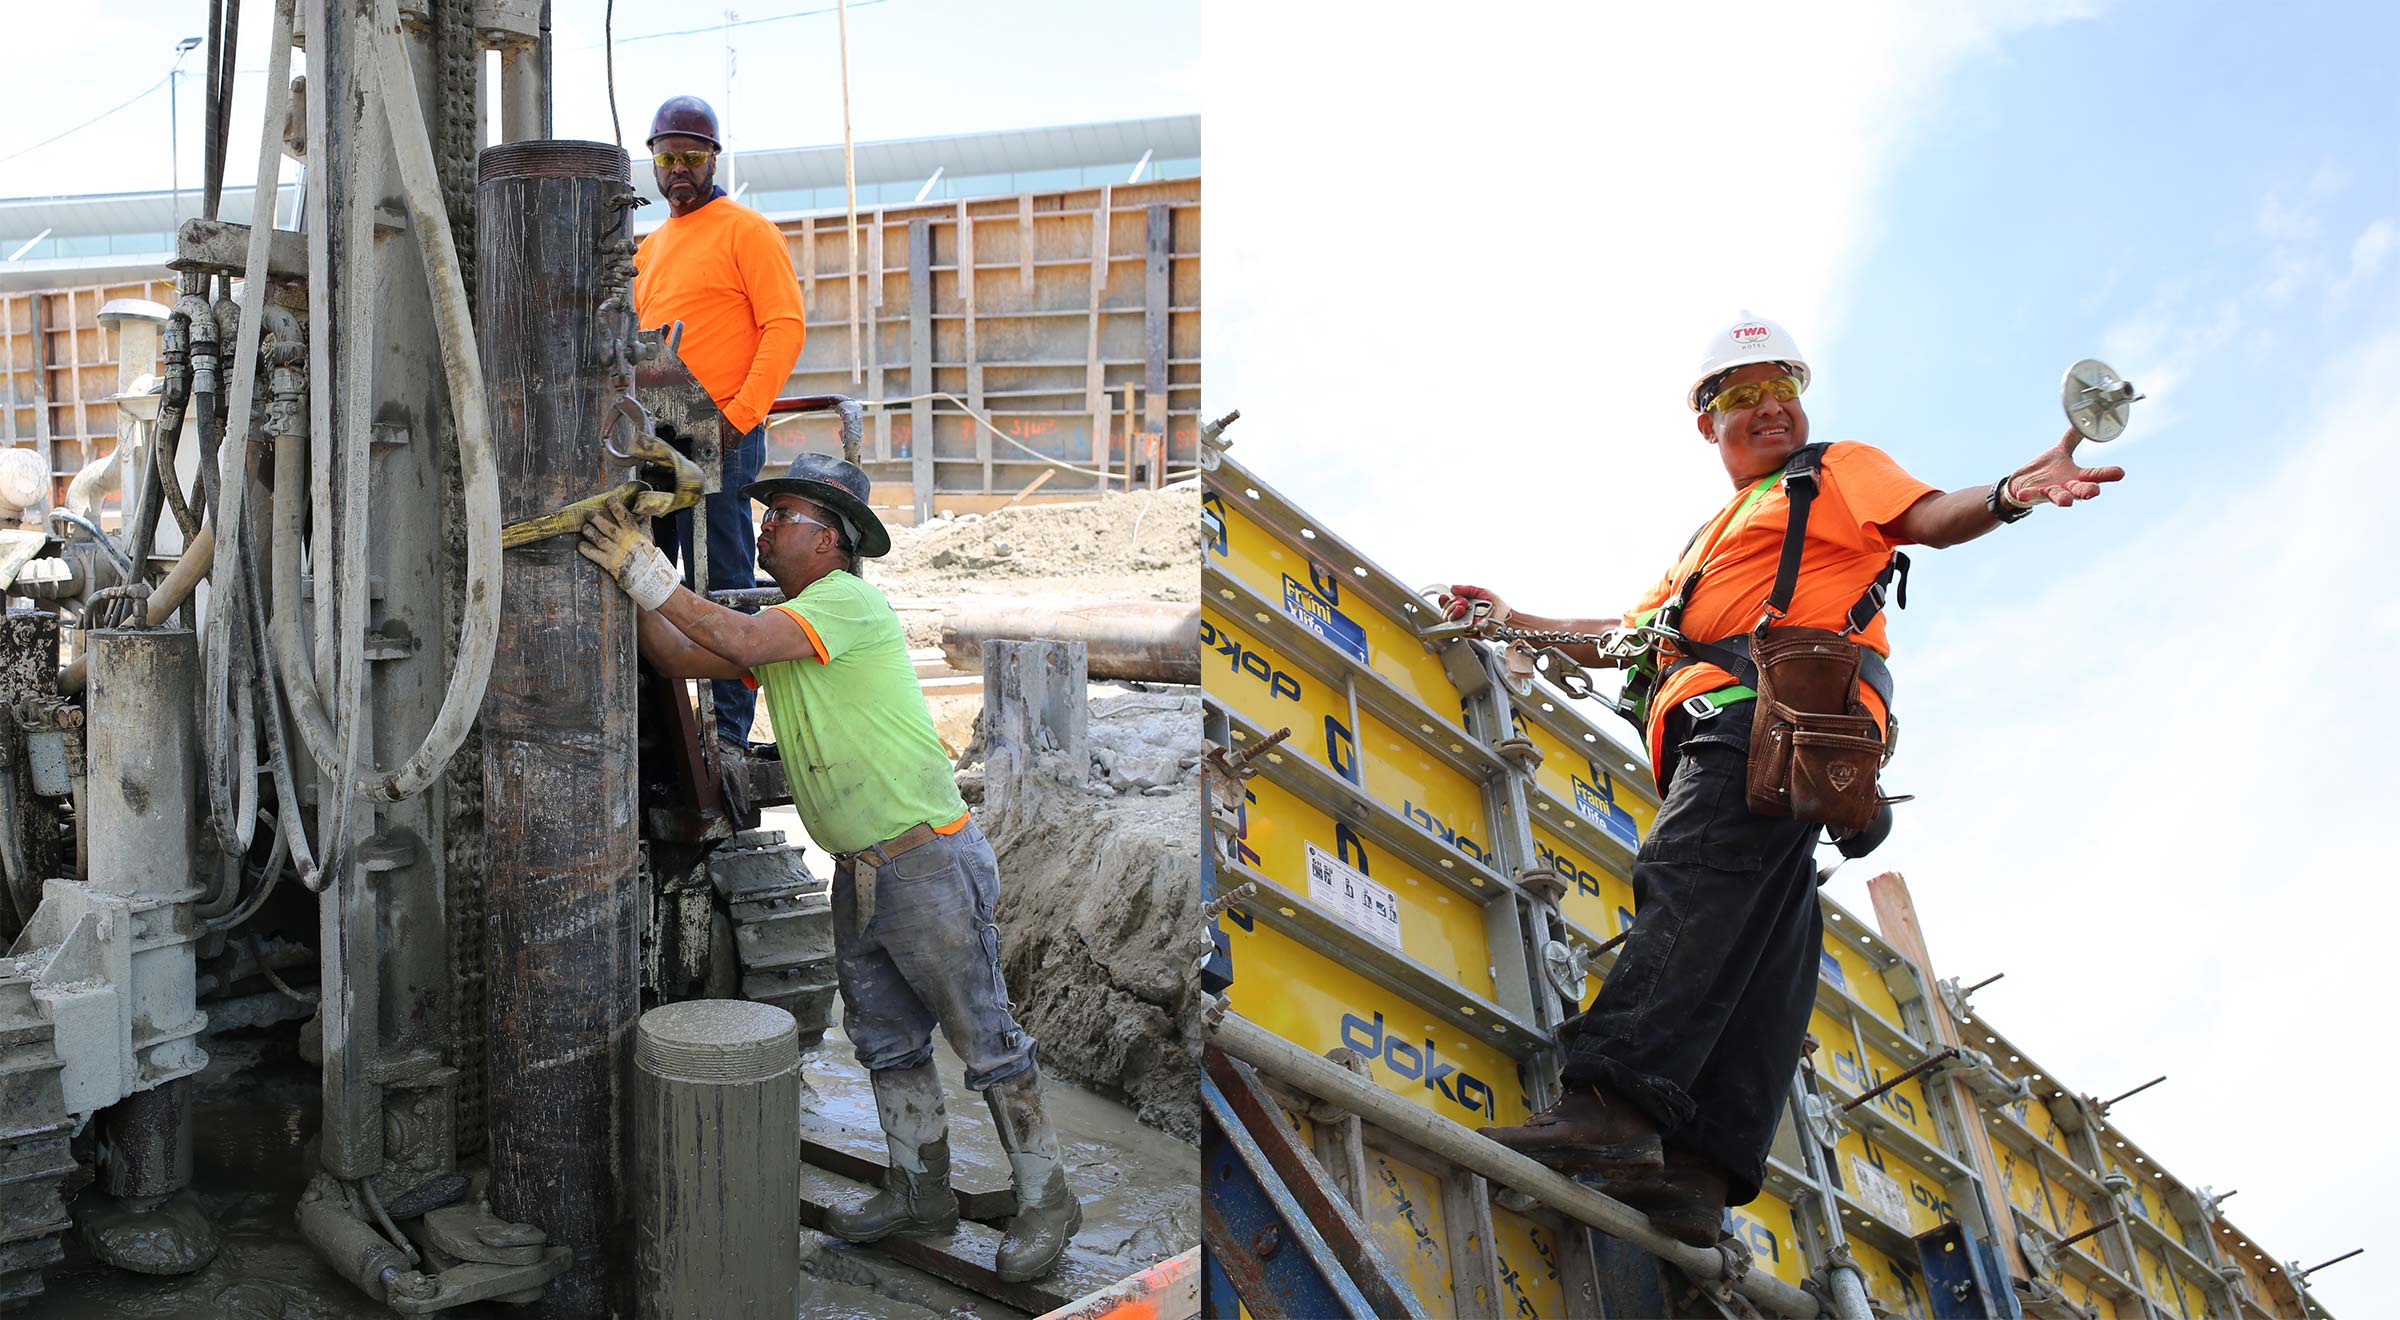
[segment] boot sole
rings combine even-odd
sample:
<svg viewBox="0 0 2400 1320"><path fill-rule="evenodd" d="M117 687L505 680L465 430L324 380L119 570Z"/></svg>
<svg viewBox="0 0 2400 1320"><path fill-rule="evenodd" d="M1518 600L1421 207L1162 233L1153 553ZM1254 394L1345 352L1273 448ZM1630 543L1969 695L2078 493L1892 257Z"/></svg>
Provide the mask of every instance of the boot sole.
<svg viewBox="0 0 2400 1320"><path fill-rule="evenodd" d="M955 1217L945 1221L908 1221L872 1234L852 1235L828 1224L824 1231L837 1239L857 1245L868 1245L896 1236L929 1236L950 1233L957 1227L958 1221Z"/></svg>
<svg viewBox="0 0 2400 1320"><path fill-rule="evenodd" d="M1080 1231L1083 1222L1079 1206L1063 1235L1058 1251L1036 1268L1001 1269L995 1260L995 1274L1003 1283L1026 1283L1042 1278L1053 1272L1064 1256L1073 1236Z"/></svg>
<svg viewBox="0 0 2400 1320"><path fill-rule="evenodd" d="M1654 1142L1632 1142L1590 1147L1559 1147L1528 1149L1505 1147L1557 1172L1582 1175L1611 1173L1630 1174L1655 1173L1664 1167L1663 1149Z"/></svg>

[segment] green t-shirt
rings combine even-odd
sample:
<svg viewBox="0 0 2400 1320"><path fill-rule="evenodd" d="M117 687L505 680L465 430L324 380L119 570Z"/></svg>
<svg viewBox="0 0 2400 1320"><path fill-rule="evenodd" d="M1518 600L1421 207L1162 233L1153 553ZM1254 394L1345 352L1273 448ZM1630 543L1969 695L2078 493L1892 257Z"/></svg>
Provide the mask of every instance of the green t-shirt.
<svg viewBox="0 0 2400 1320"><path fill-rule="evenodd" d="M761 665L752 672L763 689L785 773L798 812L812 839L830 852L851 852L882 842L923 823L948 832L968 814L953 779L953 762L939 741L907 650L903 627L883 593L853 574L836 569L777 607L798 618L822 655Z"/></svg>

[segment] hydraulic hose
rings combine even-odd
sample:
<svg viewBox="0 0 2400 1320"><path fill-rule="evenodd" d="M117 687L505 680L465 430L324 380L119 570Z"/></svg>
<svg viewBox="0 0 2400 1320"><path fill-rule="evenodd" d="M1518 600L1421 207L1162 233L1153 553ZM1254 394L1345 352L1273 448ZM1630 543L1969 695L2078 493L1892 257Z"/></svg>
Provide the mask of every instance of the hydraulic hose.
<svg viewBox="0 0 2400 1320"><path fill-rule="evenodd" d="M496 648L501 597L501 513L482 371L460 266L395 0L378 0L377 20L382 38L376 62L406 201L434 304L459 453L466 519L466 582L456 664L439 711L421 746L393 773L367 789L368 797L387 802L413 797L430 785L466 738L482 704Z"/></svg>
<svg viewBox="0 0 2400 1320"><path fill-rule="evenodd" d="M224 454L204 433L201 474L213 525L234 530L219 539L209 578L218 595L207 615L204 655L205 737L210 807L221 849L236 856L246 853L253 837L258 764L250 679L263 668L241 597L246 575L238 570L251 527L245 502L251 479L254 420L275 197L281 162L281 135L276 114L265 113L258 154L243 281L238 306L220 298L210 322L220 344L229 328L234 346L226 421L233 446ZM293 14L291 0L278 0L271 25L267 88L287 85ZM227 792L228 742L238 739L238 754L230 755L235 782ZM229 711L236 725L230 735L222 725ZM232 681L237 663L245 671L239 687ZM224 148L221 131L216 146L220 170ZM221 461L232 469L229 475L218 470ZM218 181L211 179L211 202Z"/></svg>

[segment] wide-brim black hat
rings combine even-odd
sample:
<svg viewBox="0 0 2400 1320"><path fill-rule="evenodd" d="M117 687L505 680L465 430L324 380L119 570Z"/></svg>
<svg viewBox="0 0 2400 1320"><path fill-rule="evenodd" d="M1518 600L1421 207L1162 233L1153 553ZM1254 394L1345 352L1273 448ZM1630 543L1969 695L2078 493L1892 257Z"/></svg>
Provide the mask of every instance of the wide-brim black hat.
<svg viewBox="0 0 2400 1320"><path fill-rule="evenodd" d="M855 552L863 558L881 557L891 550L890 536L868 503L872 482L861 467L833 455L803 451L792 460L783 476L759 480L743 488L744 496L763 503L778 495L794 496L824 506L848 523Z"/></svg>

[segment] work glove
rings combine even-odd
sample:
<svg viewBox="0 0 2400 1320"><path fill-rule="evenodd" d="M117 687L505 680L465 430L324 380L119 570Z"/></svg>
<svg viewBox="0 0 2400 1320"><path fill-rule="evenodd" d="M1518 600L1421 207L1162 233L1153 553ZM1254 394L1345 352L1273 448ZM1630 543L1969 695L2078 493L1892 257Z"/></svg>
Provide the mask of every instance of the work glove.
<svg viewBox="0 0 2400 1320"><path fill-rule="evenodd" d="M1453 584L1440 593L1437 602L1444 612L1445 621L1458 622L1472 619L1481 624L1496 626L1507 623L1513 612L1495 593L1481 587L1464 584ZM1480 602L1488 605L1488 611L1479 619L1475 619L1475 605Z"/></svg>
<svg viewBox="0 0 2400 1320"><path fill-rule="evenodd" d="M2099 496L2103 484L2117 482L2125 476L2122 466L2090 468L2075 463L2073 449L2083 436L2071 426L2059 443L2010 475L2005 486L2005 496L2018 507L2029 507L2046 502L2063 508Z"/></svg>
<svg viewBox="0 0 2400 1320"><path fill-rule="evenodd" d="M655 610L670 597L680 577L652 540L642 523L634 518L621 501L613 500L585 521L578 553L608 572L635 603L645 610Z"/></svg>

